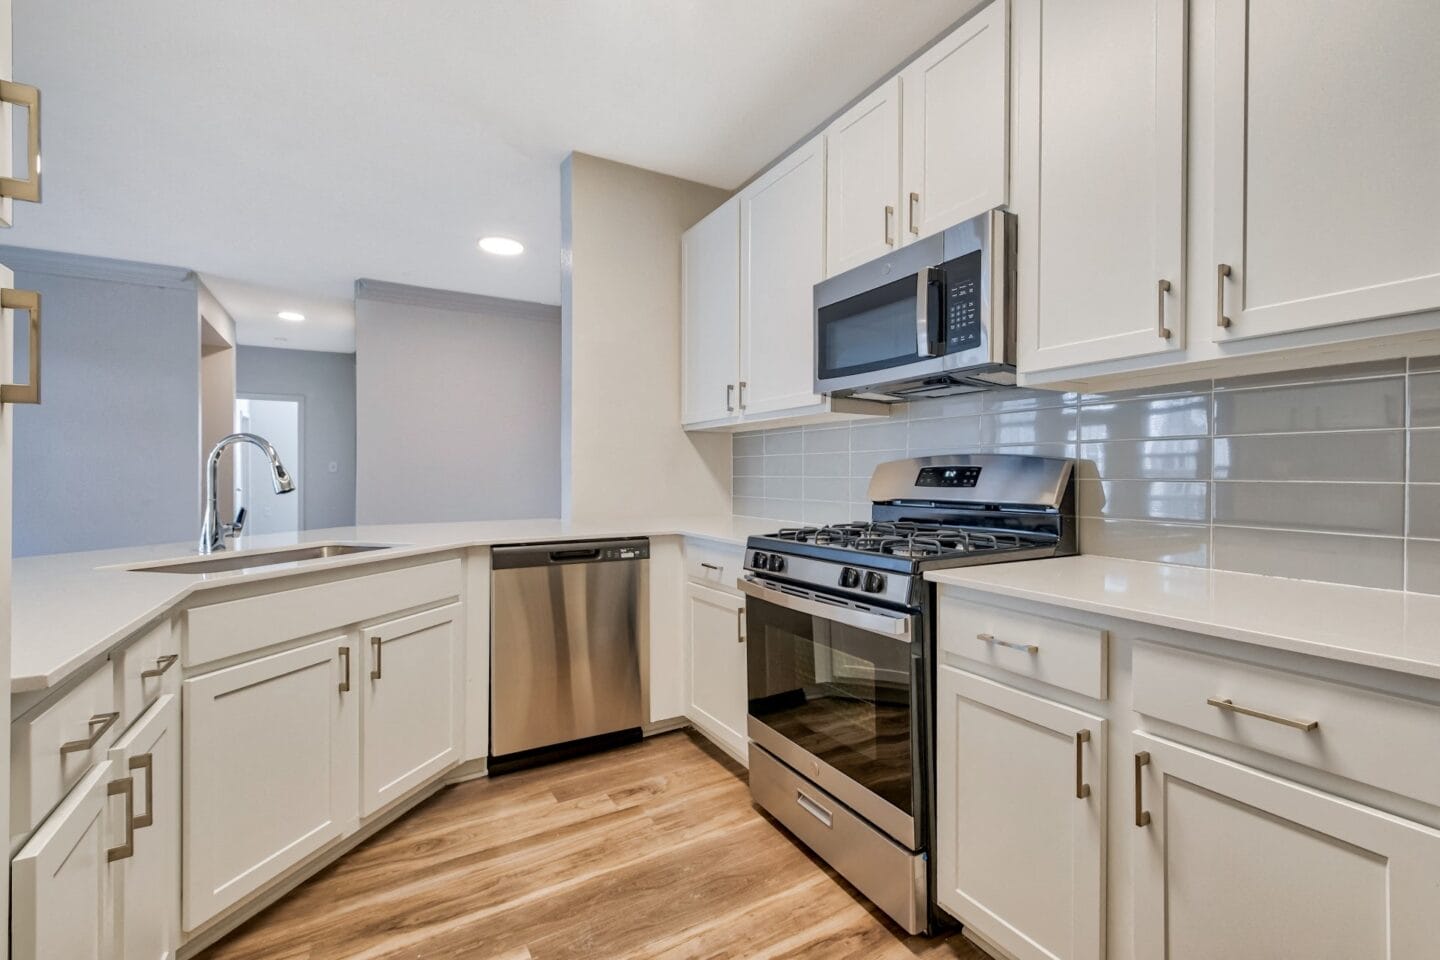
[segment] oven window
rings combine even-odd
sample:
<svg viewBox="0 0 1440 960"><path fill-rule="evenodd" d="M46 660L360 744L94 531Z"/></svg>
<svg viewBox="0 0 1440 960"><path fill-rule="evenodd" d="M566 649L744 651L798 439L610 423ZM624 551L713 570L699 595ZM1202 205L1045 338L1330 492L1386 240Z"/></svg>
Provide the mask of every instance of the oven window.
<svg viewBox="0 0 1440 960"><path fill-rule="evenodd" d="M841 377L900 365L917 359L916 300L917 277L912 275L819 309L818 336L818 371L821 379Z"/></svg>
<svg viewBox="0 0 1440 960"><path fill-rule="evenodd" d="M753 599L747 603L749 715L913 817L911 648L909 643Z"/></svg>

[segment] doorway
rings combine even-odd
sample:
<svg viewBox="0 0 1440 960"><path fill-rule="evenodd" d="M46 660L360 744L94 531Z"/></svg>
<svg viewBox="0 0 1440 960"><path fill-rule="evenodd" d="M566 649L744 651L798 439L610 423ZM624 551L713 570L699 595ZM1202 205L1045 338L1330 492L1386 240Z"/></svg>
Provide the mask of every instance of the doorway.
<svg viewBox="0 0 1440 960"><path fill-rule="evenodd" d="M259 450L246 443L236 447L239 457L235 472L235 505L247 511L246 534L259 534L292 532L304 529L303 491L304 487L303 454L303 397L267 396L237 396L235 404L235 431L256 433L271 443L297 486L295 494L279 495L274 493L270 468L267 460Z"/></svg>

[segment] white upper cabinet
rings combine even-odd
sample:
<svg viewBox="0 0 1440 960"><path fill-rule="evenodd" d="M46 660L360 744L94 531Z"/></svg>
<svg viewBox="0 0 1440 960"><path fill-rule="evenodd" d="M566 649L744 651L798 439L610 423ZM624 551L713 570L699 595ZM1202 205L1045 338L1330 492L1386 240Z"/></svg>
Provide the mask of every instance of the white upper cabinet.
<svg viewBox="0 0 1440 960"><path fill-rule="evenodd" d="M1165 0L1013 0L1015 100L1014 210L1019 218L1018 366L1022 373L1183 350L1185 342L1183 263L1185 231L1185 88L1186 30L1184 5Z"/></svg>
<svg viewBox="0 0 1440 960"><path fill-rule="evenodd" d="M907 240L926 236L1007 202L1008 128L1009 0L995 0L906 67L900 75L903 103L903 163L904 229Z"/></svg>
<svg viewBox="0 0 1440 960"><path fill-rule="evenodd" d="M737 404L743 414L759 414L817 405L823 399L813 391L814 366L813 286L825 277L825 137L818 136L782 160L740 193L741 253L741 356Z"/></svg>
<svg viewBox="0 0 1440 960"><path fill-rule="evenodd" d="M682 420L686 425L726 419L735 413L738 381L740 314L740 200L733 197L686 232L681 241L682 282L682 339L683 367Z"/></svg>
<svg viewBox="0 0 1440 960"><path fill-rule="evenodd" d="M892 78L834 121L826 131L826 244L828 275L840 273L894 249L902 242L900 217L901 87L899 77Z"/></svg>
<svg viewBox="0 0 1440 960"><path fill-rule="evenodd" d="M1243 338L1440 308L1440 79L1440 4L1411 0L1377 0L1363 5L1311 3L1306 0L1217 0L1215 15L1214 163L1215 167L1213 283L1220 297L1207 324L1215 340Z"/></svg>

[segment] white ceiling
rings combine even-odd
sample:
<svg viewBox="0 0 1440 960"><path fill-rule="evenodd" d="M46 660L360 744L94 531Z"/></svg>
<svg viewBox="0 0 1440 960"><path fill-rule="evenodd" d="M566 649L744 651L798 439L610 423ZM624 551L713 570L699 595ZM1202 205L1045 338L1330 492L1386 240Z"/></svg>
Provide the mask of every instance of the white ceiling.
<svg viewBox="0 0 1440 960"><path fill-rule="evenodd" d="M355 315L353 299L316 296L205 274L200 278L236 321L236 339L241 345L287 349L296 349L351 353L355 351ZM301 313L305 319L300 322L282 320L277 317L281 311Z"/></svg>
<svg viewBox="0 0 1440 960"><path fill-rule="evenodd" d="M549 303L559 302L560 161L577 150L732 189L974 5L970 0L196 0L14 0L16 79L42 86L44 102L45 203L19 206L7 242L24 246L175 265L296 295L349 301L355 278L364 277ZM528 246L521 257L498 258L478 253L474 242L487 233L514 236Z"/></svg>

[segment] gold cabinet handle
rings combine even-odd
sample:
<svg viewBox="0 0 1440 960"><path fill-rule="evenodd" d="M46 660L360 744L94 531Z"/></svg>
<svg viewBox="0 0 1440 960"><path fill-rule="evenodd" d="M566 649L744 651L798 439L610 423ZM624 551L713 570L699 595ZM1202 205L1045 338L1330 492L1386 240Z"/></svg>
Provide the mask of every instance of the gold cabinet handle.
<svg viewBox="0 0 1440 960"><path fill-rule="evenodd" d="M1255 718L1297 729L1306 732L1311 732L1317 729L1320 723L1316 720L1300 720L1238 705L1228 698L1218 698L1212 697L1207 699L1207 704L1225 711Z"/></svg>
<svg viewBox="0 0 1440 960"><path fill-rule="evenodd" d="M372 680L378 680L382 678L382 638L379 636L371 636L371 642L374 665L369 675Z"/></svg>
<svg viewBox="0 0 1440 960"><path fill-rule="evenodd" d="M107 849L107 863L128 858L134 854L134 833L135 829L134 806L134 785L132 777L125 777L110 782L107 787L107 797L123 794L125 798L125 840L121 845Z"/></svg>
<svg viewBox="0 0 1440 960"><path fill-rule="evenodd" d="M339 653L343 663L343 678L338 685L338 689L340 693L345 693L350 691L351 687L351 659L349 645L339 647Z"/></svg>
<svg viewBox="0 0 1440 960"><path fill-rule="evenodd" d="M35 404L41 403L41 296L39 292L27 290L3 289L0 293L0 308L28 311L30 316L29 327L29 373L28 382L23 384L0 384L0 403Z"/></svg>
<svg viewBox="0 0 1440 960"><path fill-rule="evenodd" d="M1165 322L1165 311L1166 295L1173 289L1170 281L1161 278L1158 282L1157 334L1160 338L1166 340L1171 339L1172 334Z"/></svg>
<svg viewBox="0 0 1440 960"><path fill-rule="evenodd" d="M738 642L744 644L748 638L748 633L746 611L742 606L738 611Z"/></svg>
<svg viewBox="0 0 1440 960"><path fill-rule="evenodd" d="M166 655L156 658L156 667L140 672L140 679L144 679L157 678L164 675L178 659L178 655Z"/></svg>
<svg viewBox="0 0 1440 960"><path fill-rule="evenodd" d="M1136 827L1142 828L1148 826L1151 822L1151 816L1149 812L1143 809L1142 775L1143 768L1149 764L1151 759L1148 751L1142 751L1134 754L1134 822Z"/></svg>
<svg viewBox="0 0 1440 960"><path fill-rule="evenodd" d="M886 205L884 208L884 235L886 246L895 246L895 238L893 232L893 226L895 211L894 205Z"/></svg>
<svg viewBox="0 0 1440 960"><path fill-rule="evenodd" d="M1217 266L1217 287L1216 296L1217 326L1222 329L1231 327L1231 320L1225 313L1224 306L1226 281L1232 274L1232 268L1227 264L1222 263Z"/></svg>
<svg viewBox="0 0 1440 960"><path fill-rule="evenodd" d="M908 199L908 208L909 230L912 234L918 236L919 232L917 210L920 197L917 192L910 192Z"/></svg>
<svg viewBox="0 0 1440 960"><path fill-rule="evenodd" d="M109 712L93 715L88 722L89 734L85 737L63 743L60 748L60 753L62 757L74 752L88 751L97 743L116 721L119 716L119 712Z"/></svg>
<svg viewBox="0 0 1440 960"><path fill-rule="evenodd" d="M735 408L733 400L734 394L734 384L726 384L726 408L727 412L733 412Z"/></svg>
<svg viewBox="0 0 1440 960"><path fill-rule="evenodd" d="M134 829L141 829L153 825L154 819L154 790L153 767L153 754L148 753L131 758L128 762L128 770L137 771L143 770L145 774L145 813L140 815L131 815L131 821Z"/></svg>
<svg viewBox="0 0 1440 960"><path fill-rule="evenodd" d="M28 178L0 177L0 197L38 203L41 199L41 164L40 155L41 133L41 115L40 92L36 87L11 81L0 81L0 102L26 107L29 113L27 142ZM10 144L4 144L3 149L10 150Z"/></svg>
<svg viewBox="0 0 1440 960"><path fill-rule="evenodd" d="M1039 649L1038 645L1000 639L989 633L978 633L976 636L978 640L989 644L1019 651L1033 655L1038 653Z"/></svg>
<svg viewBox="0 0 1440 960"><path fill-rule="evenodd" d="M1087 729L1082 729L1074 734L1075 764L1075 795L1077 799L1085 799L1091 796L1091 788L1084 780L1084 746L1091 741L1091 732Z"/></svg>

